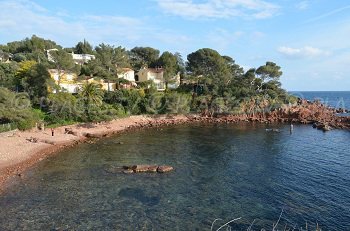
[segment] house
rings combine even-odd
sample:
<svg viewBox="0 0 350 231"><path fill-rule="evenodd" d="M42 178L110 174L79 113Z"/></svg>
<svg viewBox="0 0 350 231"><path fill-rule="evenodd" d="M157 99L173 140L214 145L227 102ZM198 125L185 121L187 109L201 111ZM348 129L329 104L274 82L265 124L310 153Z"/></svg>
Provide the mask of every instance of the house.
<svg viewBox="0 0 350 231"><path fill-rule="evenodd" d="M84 80L79 80L77 74L73 72L67 71L61 71L61 78L60 76L57 69L50 69L48 70L52 79L54 79L55 83L61 87L61 91L71 93L78 93L82 86L86 83L92 83L99 84L103 90L110 91L114 91L116 88L116 83L114 82L107 82L101 79L97 80L91 77L92 78L87 78ZM53 92L56 93L55 89Z"/></svg>
<svg viewBox="0 0 350 231"><path fill-rule="evenodd" d="M79 90L83 84L83 83L78 81L78 77L76 73L71 72L67 71L61 71L61 73L56 69L49 69L48 72L49 72L52 79L54 79L55 83L61 87L62 91L64 91L70 93L78 93ZM53 90L54 93L56 93L56 90Z"/></svg>
<svg viewBox="0 0 350 231"><path fill-rule="evenodd" d="M165 89L164 76L163 78L164 73L164 69L162 68L157 67L155 68L145 68L145 67L138 70L140 71L136 73L135 78L136 83L141 82L149 81L153 81L158 91L164 91Z"/></svg>
<svg viewBox="0 0 350 231"><path fill-rule="evenodd" d="M74 52L71 53L73 59L75 63L76 64L83 65L83 64L88 62L94 59L95 59L95 57L94 55L86 54L74 54ZM50 49L46 50L46 54L48 58L48 60L52 62L54 61L52 55L49 53L53 51L58 51L58 49L54 48L55 49Z"/></svg>
<svg viewBox="0 0 350 231"><path fill-rule="evenodd" d="M95 57L94 55L86 54L74 54L72 51L72 57L75 63L76 64L83 65L83 64L88 62L96 58Z"/></svg>
<svg viewBox="0 0 350 231"><path fill-rule="evenodd" d="M110 81L108 82L102 79L98 81L93 80L93 77L92 80L96 83L101 85L101 89L108 91L115 91L117 87L117 86L116 82Z"/></svg>
<svg viewBox="0 0 350 231"><path fill-rule="evenodd" d="M122 78L127 80L131 82L135 82L135 74L134 70L133 70L130 68L118 68L117 70L117 74L118 78Z"/></svg>
<svg viewBox="0 0 350 231"><path fill-rule="evenodd" d="M0 62L7 63L9 63L12 59L13 55L9 53L3 52L1 49L0 52Z"/></svg>

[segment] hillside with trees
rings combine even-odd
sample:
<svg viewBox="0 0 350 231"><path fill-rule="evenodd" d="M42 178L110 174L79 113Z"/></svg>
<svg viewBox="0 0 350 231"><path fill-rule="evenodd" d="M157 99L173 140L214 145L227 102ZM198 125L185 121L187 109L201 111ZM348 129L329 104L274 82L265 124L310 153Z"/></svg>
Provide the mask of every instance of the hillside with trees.
<svg viewBox="0 0 350 231"><path fill-rule="evenodd" d="M208 116L216 116L226 114L244 114L277 109L295 99L282 89L280 79L282 72L280 67L276 63L269 61L259 67L245 71L232 57L226 56L212 49L206 48L200 49L187 55L187 60L184 60L180 54L167 51L161 53L158 49L149 47L136 47L129 50L122 47L102 43L95 47L85 40L70 48L64 48L53 41L33 36L20 41L9 42L0 46L0 124L10 124L21 129L27 129L39 122L58 125L79 122L110 120L116 118L135 114L198 113ZM48 70L53 69L58 70L60 80L62 71L70 71L75 73L83 80L91 78L102 79L106 82L114 82L118 85L129 81L117 77L119 68L131 68L136 72L143 67L163 67L166 90L162 92L157 91L151 81L141 83L131 89L102 90L98 84L86 82L78 94L71 94L64 91L53 81ZM71 52L78 54L87 54L94 55L95 59L83 63L75 64L72 58ZM173 83L172 76L177 74L181 75L181 85L176 89L168 89L168 85ZM50 58L47 56L50 49Z"/></svg>

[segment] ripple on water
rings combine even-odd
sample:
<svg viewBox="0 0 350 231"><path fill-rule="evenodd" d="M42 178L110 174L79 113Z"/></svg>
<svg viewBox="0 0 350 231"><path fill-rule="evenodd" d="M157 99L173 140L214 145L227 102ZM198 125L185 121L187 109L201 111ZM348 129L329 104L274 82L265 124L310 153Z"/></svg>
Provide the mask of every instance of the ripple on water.
<svg viewBox="0 0 350 231"><path fill-rule="evenodd" d="M306 220L311 226L318 222L324 230L348 230L350 226L350 177L349 173L350 161L348 141L350 137L348 132L338 130L324 133L308 126L295 126L293 134L289 134L289 126L275 125L282 131L278 134L264 131L270 125L239 125L187 125L164 128L161 132L155 129L133 132L101 140L92 145L83 144L67 150L44 161L25 173L25 177L14 182L12 187L7 190L0 199L0 230L49 230L54 228L84 230L209 230L212 222L217 218L224 219L215 224L219 225L234 218L243 217L231 227L245 231L255 218L254 229L269 228L277 220L283 208L282 224L305 226ZM164 164L173 166L176 170L167 174L126 174L105 172L107 168L133 164Z"/></svg>

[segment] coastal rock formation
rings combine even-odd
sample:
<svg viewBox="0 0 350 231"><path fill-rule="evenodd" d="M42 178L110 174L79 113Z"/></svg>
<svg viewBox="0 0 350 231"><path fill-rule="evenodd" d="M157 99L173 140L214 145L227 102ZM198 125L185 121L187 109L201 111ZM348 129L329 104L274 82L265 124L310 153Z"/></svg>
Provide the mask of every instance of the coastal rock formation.
<svg viewBox="0 0 350 231"><path fill-rule="evenodd" d="M163 173L173 171L173 167L172 166L168 166L164 165L166 166L158 166L157 171L159 173Z"/></svg>
<svg viewBox="0 0 350 231"><path fill-rule="evenodd" d="M135 165L127 168L133 170L133 172L138 173L152 173L157 172L157 170L158 166L156 165Z"/></svg>
<svg viewBox="0 0 350 231"><path fill-rule="evenodd" d="M312 102L305 100L299 100L295 105L285 105L279 108L268 110L263 112L259 111L255 112L232 115L217 115L209 117L196 115L188 117L188 122L220 123L252 122L267 123L274 123L279 122L283 123L318 124L322 124L322 128L318 128L324 131L328 131L334 128L346 129L350 129L350 116L341 116L337 115L338 110L334 108L328 107L318 102Z"/></svg>
<svg viewBox="0 0 350 231"><path fill-rule="evenodd" d="M174 170L175 169L171 166L165 165L133 165L129 166L117 167L112 167L105 169L106 172L115 174L116 173L124 173L128 174L133 173L164 173L169 172Z"/></svg>
<svg viewBox="0 0 350 231"><path fill-rule="evenodd" d="M84 136L88 138L102 138L107 136L107 134L95 133L85 133Z"/></svg>
<svg viewBox="0 0 350 231"><path fill-rule="evenodd" d="M65 128L65 134L70 134L76 136L78 136L78 132L74 130L71 128Z"/></svg>

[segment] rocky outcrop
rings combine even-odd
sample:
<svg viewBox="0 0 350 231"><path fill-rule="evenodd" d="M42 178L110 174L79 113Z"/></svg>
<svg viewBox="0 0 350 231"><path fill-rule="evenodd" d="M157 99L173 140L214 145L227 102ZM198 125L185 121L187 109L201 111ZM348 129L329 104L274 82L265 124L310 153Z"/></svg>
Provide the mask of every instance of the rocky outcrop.
<svg viewBox="0 0 350 231"><path fill-rule="evenodd" d="M127 169L130 169L134 171L132 172L139 173L152 173L157 172L157 170L158 166L156 165L134 165L130 167L127 167Z"/></svg>
<svg viewBox="0 0 350 231"><path fill-rule="evenodd" d="M169 172L174 170L175 169L171 166L165 165L132 165L130 166L116 167L112 167L105 169L106 172L111 173L124 173L128 174L133 173L164 173Z"/></svg>
<svg viewBox="0 0 350 231"><path fill-rule="evenodd" d="M314 128L324 131L324 132L329 131L332 129L331 126L330 126L326 123L319 123L317 122L313 124L313 128Z"/></svg>
<svg viewBox="0 0 350 231"><path fill-rule="evenodd" d="M165 166L167 165L163 166L158 166L157 171L159 173L164 173L169 172L174 170L175 169L171 166Z"/></svg>
<svg viewBox="0 0 350 231"><path fill-rule="evenodd" d="M74 130L71 128L65 128L65 134L70 134L76 136L78 136L78 132Z"/></svg>
<svg viewBox="0 0 350 231"><path fill-rule="evenodd" d="M88 138L98 138L96 139L102 138L107 136L107 134L101 133L84 133L83 135Z"/></svg>

